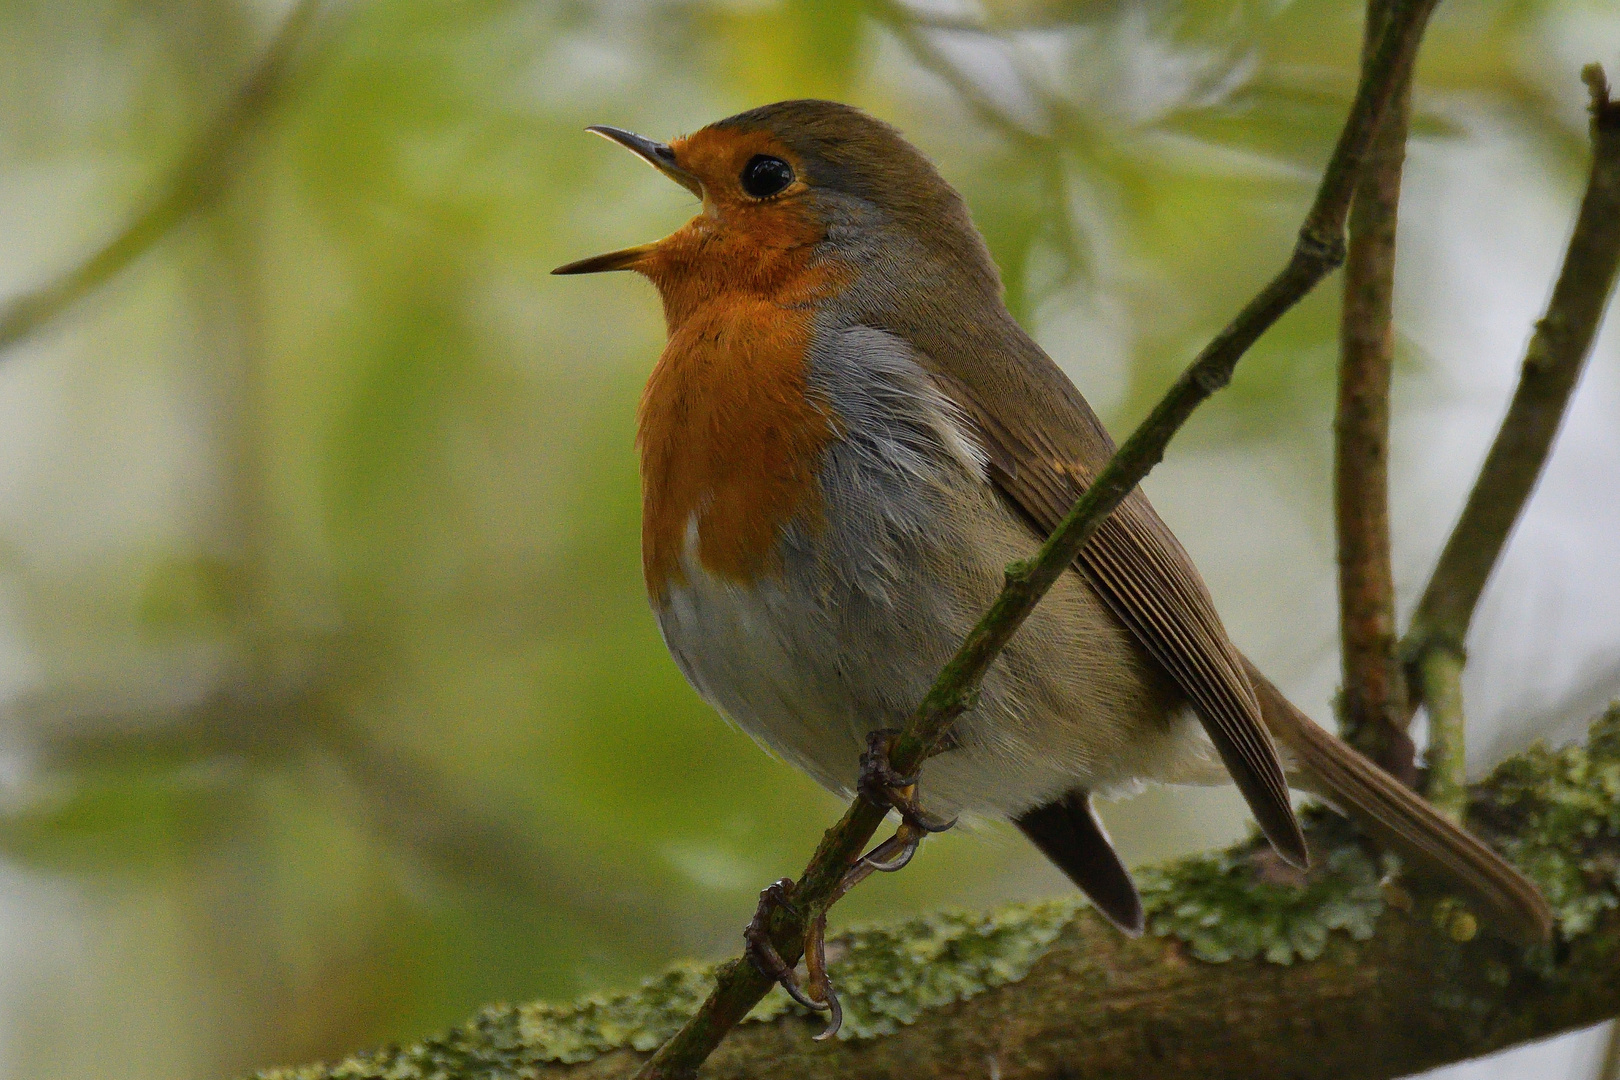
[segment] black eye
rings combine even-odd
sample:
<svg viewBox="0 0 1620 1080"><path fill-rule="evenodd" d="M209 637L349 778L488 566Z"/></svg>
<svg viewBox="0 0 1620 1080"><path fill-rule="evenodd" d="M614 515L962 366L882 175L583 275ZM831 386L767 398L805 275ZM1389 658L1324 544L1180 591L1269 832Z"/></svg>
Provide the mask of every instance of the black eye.
<svg viewBox="0 0 1620 1080"><path fill-rule="evenodd" d="M742 171L740 180L743 190L750 196L763 199L781 192L794 181L794 173L790 165L782 159L766 155L757 155L750 159Z"/></svg>

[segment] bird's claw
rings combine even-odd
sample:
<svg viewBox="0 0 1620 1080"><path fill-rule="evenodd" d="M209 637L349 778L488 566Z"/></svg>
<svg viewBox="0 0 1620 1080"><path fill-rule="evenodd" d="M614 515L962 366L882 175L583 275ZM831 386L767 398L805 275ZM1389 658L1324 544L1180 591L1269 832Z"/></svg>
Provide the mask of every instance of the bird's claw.
<svg viewBox="0 0 1620 1080"><path fill-rule="evenodd" d="M894 742L900 733L893 729L878 729L867 736L867 746L860 758L859 791L875 805L894 808L902 818L902 822L921 834L944 832L955 826L957 818L941 818L922 809L918 802L916 791L917 775L900 775L892 766L890 756Z"/></svg>
<svg viewBox="0 0 1620 1080"><path fill-rule="evenodd" d="M781 985L794 1001L811 1011L829 1013L828 1026L815 1039L824 1040L836 1034L842 1023L841 1005L826 970L825 951L825 914L818 915L811 923L806 933L804 948L809 990L800 981L795 969L786 963L771 940L770 925L772 915L779 908L797 915L789 899L795 887L792 879L782 878L763 890L755 913L744 931L745 953L757 969L768 978ZM819 994L821 999L814 998L809 991Z"/></svg>
<svg viewBox="0 0 1620 1080"><path fill-rule="evenodd" d="M783 960L771 939L770 924L772 914L779 908L797 914L788 898L794 889L794 881L784 877L766 887L761 893L755 913L744 929L745 953L756 968L766 977L782 984L790 995L806 1004L792 968Z"/></svg>
<svg viewBox="0 0 1620 1080"><path fill-rule="evenodd" d="M871 733L860 759L859 792L876 806L897 810L902 820L894 834L856 862L839 883L834 900L876 871L895 872L908 865L924 835L948 830L956 824L956 818L944 819L921 809L916 796L916 775L902 776L893 767L890 756L898 731L885 728ZM824 1040L836 1035L842 1024L842 1007L826 969L824 912L811 919L804 938L805 980L782 958L771 938L771 920L778 908L798 916L790 901L796 883L784 877L763 890L755 913L744 932L747 957L764 976L781 985L793 1000L808 1010L828 1013L828 1025L815 1039Z"/></svg>
<svg viewBox="0 0 1620 1080"><path fill-rule="evenodd" d="M909 863L916 852L923 834L903 821L895 834L866 854L860 861L873 870L888 873L898 872Z"/></svg>
<svg viewBox="0 0 1620 1080"><path fill-rule="evenodd" d="M875 871L894 872L904 868L914 855L923 836L948 830L956 824L956 818L941 818L922 809L917 800L915 775L901 775L893 768L890 757L894 741L900 733L892 729L881 729L868 734L866 750L861 754L859 788L863 796L877 806L896 809L902 821L894 834L856 862L841 880L837 895L842 896Z"/></svg>
<svg viewBox="0 0 1620 1080"><path fill-rule="evenodd" d="M828 1012L828 1022L823 1031L814 1037L814 1041L823 1041L836 1035L842 1025L843 1017L841 1004L826 969L825 944L826 916L823 912L813 920L805 938L805 960L809 983L820 996L820 1003L809 1006L815 1010Z"/></svg>
<svg viewBox="0 0 1620 1080"><path fill-rule="evenodd" d="M860 790L880 805L892 805L887 791L909 787L915 784L918 778L916 774L903 776L894 769L890 759L894 742L901 733L898 729L885 728L872 731L867 735L866 747L860 756Z"/></svg>

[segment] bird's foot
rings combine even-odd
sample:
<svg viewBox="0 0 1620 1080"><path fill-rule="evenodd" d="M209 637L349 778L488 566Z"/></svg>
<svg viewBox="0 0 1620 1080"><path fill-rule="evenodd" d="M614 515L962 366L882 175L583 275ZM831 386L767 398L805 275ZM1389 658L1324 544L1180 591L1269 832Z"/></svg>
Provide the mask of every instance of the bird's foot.
<svg viewBox="0 0 1620 1080"><path fill-rule="evenodd" d="M840 1029L842 1021L841 1006L826 969L825 948L826 917L823 913L814 918L807 929L804 944L807 979L802 983L794 968L786 963L771 940L770 927L772 915L780 908L797 915L790 900L795 885L791 879L782 878L762 891L755 914L744 930L745 954L762 974L780 984L792 999L809 1010L829 1013L827 1027L814 1038L819 1041L830 1038Z"/></svg>
<svg viewBox="0 0 1620 1080"><path fill-rule="evenodd" d="M919 805L916 790L917 775L903 776L895 771L890 761L894 741L900 733L892 729L880 729L869 734L866 751L861 754L859 788L863 796L878 806L891 807L899 813L901 822L894 835L865 855L846 875L839 889L840 896L875 871L897 872L909 863L924 835L950 830L956 823L956 818L943 818L930 814Z"/></svg>
<svg viewBox="0 0 1620 1080"><path fill-rule="evenodd" d="M896 872L908 864L924 835L949 830L957 821L936 816L922 809L917 800L916 776L901 776L892 766L890 756L898 731L883 728L870 734L860 761L860 794L879 807L896 809L902 820L895 833L858 860L842 878L833 896L835 901L875 871ZM771 939L771 920L778 909L799 917L790 900L796 883L784 877L763 890L754 915L744 931L747 957L762 974L782 986L792 999L807 1009L830 1014L826 1029L815 1038L822 1041L836 1034L842 1023L842 1008L826 969L825 946L826 920L824 911L809 921L804 940L805 979L801 980L794 967L784 960Z"/></svg>
<svg viewBox="0 0 1620 1080"><path fill-rule="evenodd" d="M890 755L895 741L901 733L894 729L879 729L868 734L866 750L861 754L858 786L861 793L877 806L895 808L904 822L920 834L943 832L955 826L957 818L942 818L924 811L918 802L916 790L917 775L902 776L891 766Z"/></svg>

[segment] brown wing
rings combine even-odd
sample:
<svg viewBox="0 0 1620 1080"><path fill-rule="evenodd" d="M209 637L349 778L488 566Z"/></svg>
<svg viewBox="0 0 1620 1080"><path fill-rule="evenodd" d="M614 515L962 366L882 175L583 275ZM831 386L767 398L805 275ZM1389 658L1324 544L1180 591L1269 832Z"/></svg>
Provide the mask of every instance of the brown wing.
<svg viewBox="0 0 1620 1080"><path fill-rule="evenodd" d="M1153 657L1171 674L1191 703L1266 836L1283 858L1304 867L1307 860L1305 842L1290 804L1286 781L1240 656L1224 630L1203 581L1182 547L1138 488L1099 527L1080 556L1080 563L1107 602ZM989 458L991 479L1043 537L1056 527L1112 451L1111 441L1084 400L1051 361L1030 342L1022 368L1013 372L1005 361L979 373L982 390L969 383L969 372L933 370L940 386L977 425Z"/></svg>

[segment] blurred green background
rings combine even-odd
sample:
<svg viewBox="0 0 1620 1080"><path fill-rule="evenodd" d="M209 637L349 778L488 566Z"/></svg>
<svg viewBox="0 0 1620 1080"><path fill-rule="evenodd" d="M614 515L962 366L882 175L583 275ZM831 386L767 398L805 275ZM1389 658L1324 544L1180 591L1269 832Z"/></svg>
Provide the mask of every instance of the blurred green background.
<svg viewBox="0 0 1620 1080"><path fill-rule="evenodd" d="M77 302L0 325L0 1063L6 1076L202 1080L427 1033L494 999L566 998L632 982L674 958L732 952L761 885L798 868L839 805L728 726L692 694L664 652L641 589L633 418L640 387L663 341L654 291L632 275L555 280L552 265L663 235L694 212L690 196L580 128L609 122L663 139L775 98L823 95L856 103L899 125L964 193L1004 273L1010 304L1120 432L1284 257L1354 86L1361 6L1347 0L990 0L982 7L798 0L360 0L291 6L271 0L0 0L0 299L39 295L136 222ZM1399 576L1408 602L1425 574L1502 407L1578 196L1584 159L1581 63L1620 65L1620 0L1478 0L1441 7L1424 54L1404 222L1396 476ZM1337 288L1328 285L1276 328L1178 442L1148 488L1205 569L1235 635L1324 720L1335 676L1328 471ZM1617 391L1614 332L1605 336L1543 491L1487 604L1470 687L1478 764L1572 718L1616 688ZM836 919L1054 893L1068 886L1003 827L982 825L932 840L910 870L862 887ZM1153 792L1106 811L1132 860L1164 857L1243 834L1235 794Z"/></svg>

